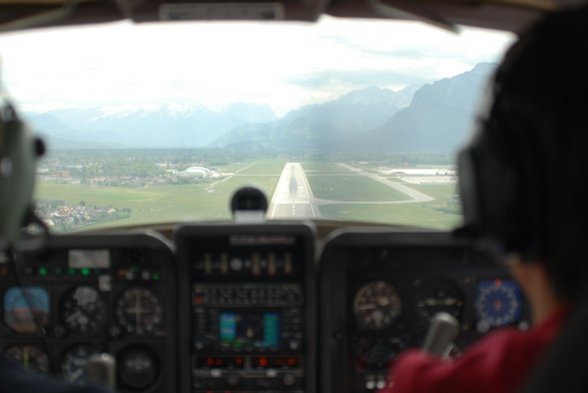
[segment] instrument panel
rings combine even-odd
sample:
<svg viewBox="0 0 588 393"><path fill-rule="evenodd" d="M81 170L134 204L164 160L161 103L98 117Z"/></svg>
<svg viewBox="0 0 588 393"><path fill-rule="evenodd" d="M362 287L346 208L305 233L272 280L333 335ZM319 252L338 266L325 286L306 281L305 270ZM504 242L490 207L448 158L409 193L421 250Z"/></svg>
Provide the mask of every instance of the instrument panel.
<svg viewBox="0 0 588 393"><path fill-rule="evenodd" d="M496 258L450 233L399 232L372 228L341 230L324 239L321 257L317 257L318 239L312 223L273 222L256 224L186 224L175 231L173 242L153 233L124 233L92 235L69 235L50 237L43 249L0 257L0 351L7 358L38 374L59 376L75 384L87 384L85 366L91 355L107 353L115 356L118 393L247 393L251 392L326 393L371 393L389 384L389 371L397 356L405 349L421 347L432 317L439 312L449 313L459 321L460 333L449 353L453 357L489 332L508 325L523 329L529 328L529 310L520 288L496 262Z"/></svg>
<svg viewBox="0 0 588 393"><path fill-rule="evenodd" d="M310 226L298 224L269 224L265 225L252 225L184 226L177 231L178 256L184 279L180 284L180 303L184 305L182 315L189 315L189 322L181 325L188 328L180 333L182 353L183 386L189 386L185 393L224 392L313 392L315 381L315 297L314 232Z"/></svg>
<svg viewBox="0 0 588 393"><path fill-rule="evenodd" d="M169 284L175 282L175 259L167 242L157 237L139 234L125 234L124 236L106 235L90 236L76 235L51 238L46 246L39 250L16 255L9 261L6 255L4 263L0 264L0 292L1 298L0 349L5 357L36 373L43 375L57 375L72 383L83 385L87 383L85 365L92 354L109 353L116 358L117 389L121 392L167 392L176 390L176 322L175 291Z"/></svg>
<svg viewBox="0 0 588 393"><path fill-rule="evenodd" d="M519 287L490 255L454 238L450 234L434 233L397 233L358 230L342 232L330 238L325 247L321 260L321 274L323 285L320 290L321 334L320 338L321 374L320 389L324 392L372 392L386 387L391 381L390 369L398 355L406 349L422 347L432 317L439 312L447 312L459 321L459 336L448 349L450 356L459 356L461 351L494 329L509 326L525 329L529 327L528 308Z"/></svg>

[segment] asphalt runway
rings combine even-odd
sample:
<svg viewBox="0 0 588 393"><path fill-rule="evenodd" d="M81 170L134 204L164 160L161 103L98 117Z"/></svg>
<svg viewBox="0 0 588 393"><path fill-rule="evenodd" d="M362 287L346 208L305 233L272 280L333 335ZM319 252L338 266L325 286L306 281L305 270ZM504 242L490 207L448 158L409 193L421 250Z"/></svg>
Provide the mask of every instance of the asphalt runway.
<svg viewBox="0 0 588 393"><path fill-rule="evenodd" d="M268 211L269 218L315 218L320 217L319 209L314 204L314 197L312 191L301 164L297 163L287 163L284 167L273 195Z"/></svg>
<svg viewBox="0 0 588 393"><path fill-rule="evenodd" d="M344 163L337 164L352 174L367 177L374 181L395 189L405 194L408 199L389 201L345 201L316 198L313 193L301 163L286 163L283 169L272 197L268 211L268 218L320 218L320 211L318 206L322 205L353 204L398 204L430 202L435 198L414 189L402 182L389 180L382 176L371 173Z"/></svg>

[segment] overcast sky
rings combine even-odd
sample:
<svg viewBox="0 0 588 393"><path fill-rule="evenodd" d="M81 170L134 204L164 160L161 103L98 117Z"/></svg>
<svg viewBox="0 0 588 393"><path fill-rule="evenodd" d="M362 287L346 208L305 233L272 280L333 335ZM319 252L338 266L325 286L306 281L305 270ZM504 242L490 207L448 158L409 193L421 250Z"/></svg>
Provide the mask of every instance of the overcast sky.
<svg viewBox="0 0 588 393"><path fill-rule="evenodd" d="M80 28L54 29L0 35L0 51L4 84L23 109L36 111L65 107L90 106L119 107L150 107L164 105L201 105L217 110L232 102L268 103L279 116L303 105L332 99L348 91L373 85L398 90L408 85L425 83L465 72L481 62L499 62L505 50L514 40L511 34L477 29L466 29L458 35L418 23L335 19L326 17L316 24L296 23L212 23L141 25L121 23Z"/></svg>

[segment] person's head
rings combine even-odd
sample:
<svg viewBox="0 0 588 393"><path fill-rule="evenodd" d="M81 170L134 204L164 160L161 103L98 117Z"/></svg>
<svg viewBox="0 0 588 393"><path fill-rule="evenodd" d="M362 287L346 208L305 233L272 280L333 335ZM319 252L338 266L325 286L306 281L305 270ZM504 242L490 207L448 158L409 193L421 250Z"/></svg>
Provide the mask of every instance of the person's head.
<svg viewBox="0 0 588 393"><path fill-rule="evenodd" d="M583 195L584 181L588 180L588 8L559 12L548 16L530 28L510 50L496 72L492 87L492 102L487 111L479 120L479 129L470 146L460 153L458 167L460 174L460 190L466 223L480 236L498 240L507 253L517 254L524 263L542 263L558 296L573 302L588 284L588 259L584 255L584 244L588 239L588 207L587 196Z"/></svg>
<svg viewBox="0 0 588 393"><path fill-rule="evenodd" d="M0 251L11 247L18 238L19 231L23 224L31 204L34 183L37 159L43 152L44 148L42 142L32 136L26 124L21 121L5 96L0 92Z"/></svg>

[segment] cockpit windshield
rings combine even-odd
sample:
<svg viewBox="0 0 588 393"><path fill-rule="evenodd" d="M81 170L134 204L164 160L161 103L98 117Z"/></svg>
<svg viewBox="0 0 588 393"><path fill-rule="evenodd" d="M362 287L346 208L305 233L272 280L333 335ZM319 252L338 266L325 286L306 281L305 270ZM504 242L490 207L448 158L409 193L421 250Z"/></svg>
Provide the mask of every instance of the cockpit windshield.
<svg viewBox="0 0 588 393"><path fill-rule="evenodd" d="M466 28L459 35L417 23L335 19L324 16L317 24L297 23L209 22L134 25L122 23L80 28L59 28L1 35L2 81L30 125L47 141L49 152L39 165L35 210L54 231L69 232L83 229L140 224L229 218L229 197L241 185L256 185L265 191L270 202L269 219L305 218L398 224L432 228L451 228L460 223L459 202L456 193L455 153L470 134L478 102L489 78L514 36L508 33Z"/></svg>

